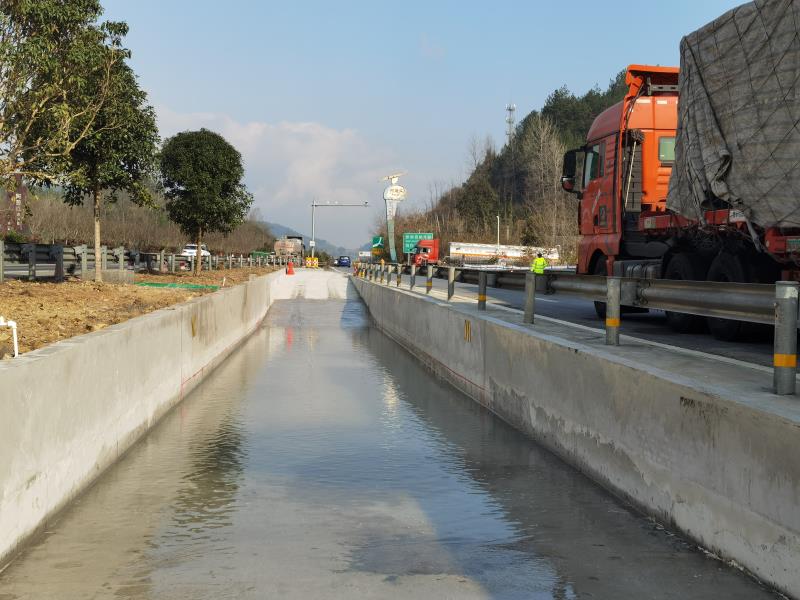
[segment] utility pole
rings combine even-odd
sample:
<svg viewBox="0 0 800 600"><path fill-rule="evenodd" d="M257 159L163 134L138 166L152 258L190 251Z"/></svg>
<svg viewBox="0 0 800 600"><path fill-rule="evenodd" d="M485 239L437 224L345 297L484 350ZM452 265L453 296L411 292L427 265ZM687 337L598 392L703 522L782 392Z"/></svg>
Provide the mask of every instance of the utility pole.
<svg viewBox="0 0 800 600"><path fill-rule="evenodd" d="M516 104L510 103L506 105L507 118L506 116L507 130L506 131L511 158L512 173L510 191L510 196L506 211L506 241L508 244L510 235L511 214L513 210L513 193L516 179L515 158L513 140L515 129L515 118Z"/></svg>
<svg viewBox="0 0 800 600"><path fill-rule="evenodd" d="M312 259L315 255L316 240L315 237L315 209L318 207L369 207L368 202L358 203L340 203L336 202L332 203L328 202L324 204L320 204L314 199L311 206L312 208L311 241L311 253Z"/></svg>

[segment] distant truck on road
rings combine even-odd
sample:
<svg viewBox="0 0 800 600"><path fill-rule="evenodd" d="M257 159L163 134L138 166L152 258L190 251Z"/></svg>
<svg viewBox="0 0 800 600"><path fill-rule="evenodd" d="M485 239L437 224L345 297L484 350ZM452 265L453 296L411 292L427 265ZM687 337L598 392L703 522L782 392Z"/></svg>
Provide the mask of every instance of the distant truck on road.
<svg viewBox="0 0 800 600"><path fill-rule="evenodd" d="M438 264L440 259L440 243L439 239L424 239L418 241L413 249L410 257L412 265L420 266L434 265Z"/></svg>
<svg viewBox="0 0 800 600"><path fill-rule="evenodd" d="M503 266L516 264L523 265L532 257L540 252L551 261L559 261L559 254L558 249L548 249L522 246L487 244L460 242L451 242L449 248L448 264L469 265L490 264ZM418 241L411 254L411 263L418 266L437 265L443 263L440 253L440 239L427 239Z"/></svg>
<svg viewBox="0 0 800 600"><path fill-rule="evenodd" d="M681 68L638 65L629 66L625 77L628 90L623 100L600 114L591 125L585 145L565 152L561 186L578 197L580 231L577 273L688 280L770 283L780 279L800 280L800 172L795 163L800 152L800 132L792 115L800 114L800 94L781 91L785 71L800 71L800 46L793 44L779 48L767 40L796 38L798 34L792 15L792 3L749 3L733 10L681 40ZM720 339L735 339L746 325L739 321L708 319L709 330ZM681 313L667 313L668 323L677 331L690 331L701 325L701 318ZM762 35L738 35L751 20L766 28ZM596 304L599 315L604 315L605 304Z"/></svg>
<svg viewBox="0 0 800 600"><path fill-rule="evenodd" d="M462 242L450 242L448 262L465 265L474 264L496 264L501 266L508 265L524 265L540 252L551 264L560 260L560 254L558 248L547 248L512 245L483 244Z"/></svg>
<svg viewBox="0 0 800 600"><path fill-rule="evenodd" d="M275 253L278 258L285 259L290 259L294 261L299 261L305 257L305 247L302 236L285 236L275 241L274 246Z"/></svg>

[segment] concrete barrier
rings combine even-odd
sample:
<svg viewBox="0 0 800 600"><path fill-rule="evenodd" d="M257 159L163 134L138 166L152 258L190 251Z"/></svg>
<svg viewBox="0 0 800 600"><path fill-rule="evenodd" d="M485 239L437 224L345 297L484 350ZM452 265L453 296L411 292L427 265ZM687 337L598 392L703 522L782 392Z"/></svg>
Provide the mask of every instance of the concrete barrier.
<svg viewBox="0 0 800 600"><path fill-rule="evenodd" d="M474 303L446 303L444 299L383 287L355 277L352 281L365 302L376 325L408 349L443 378L592 477L595 481L727 560L733 561L787 594L800 598L800 439L800 401L772 395L770 369L627 339L618 347L605 347L601 333L537 319L536 327L523 326L521 313L495 308L479 314Z"/></svg>
<svg viewBox="0 0 800 600"><path fill-rule="evenodd" d="M178 402L262 322L273 299L272 288L281 283L283 273L274 273L121 323L93 333L66 340L26 354L15 360L0 361L0 565L4 564L21 543L46 524L49 519L123 453L166 412Z"/></svg>

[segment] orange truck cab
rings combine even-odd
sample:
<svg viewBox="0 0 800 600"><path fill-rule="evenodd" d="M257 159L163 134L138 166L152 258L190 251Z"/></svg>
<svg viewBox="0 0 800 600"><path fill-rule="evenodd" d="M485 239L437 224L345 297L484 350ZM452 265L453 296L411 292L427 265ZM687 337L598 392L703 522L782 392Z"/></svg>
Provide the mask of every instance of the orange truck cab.
<svg viewBox="0 0 800 600"><path fill-rule="evenodd" d="M439 259L440 243L439 239L424 239L418 241L412 252L412 264L418 266L425 266L428 264L434 264L438 263Z"/></svg>
<svg viewBox="0 0 800 600"><path fill-rule="evenodd" d="M795 254L800 247L800 229L764 227L749 223L744 214L719 199L710 198L703 206L702 222L667 209L667 194L675 156L675 142L678 123L678 67L630 65L626 74L627 92L623 100L598 115L590 128L585 146L565 152L561 182L564 190L576 194L579 200L579 220L578 273L631 277L740 282L745 283L772 283L779 279L800 280L800 272ZM740 322L720 319L708 319L708 326L717 338L734 339L742 326ZM681 313L667 313L668 323L678 331L690 331L698 328L698 318ZM604 304L597 304L598 313L604 312Z"/></svg>
<svg viewBox="0 0 800 600"><path fill-rule="evenodd" d="M640 215L665 213L667 192L674 156L678 93L678 69L674 67L659 67L632 65L627 69L626 82L629 88L625 98L599 115L590 128L585 146L566 152L562 184L565 190L576 193L580 201L579 214L580 243L577 273L592 274L612 273L614 261L628 257L660 259L669 249L663 241L650 239L639 231ZM582 173L576 173L579 162L583 165Z"/></svg>

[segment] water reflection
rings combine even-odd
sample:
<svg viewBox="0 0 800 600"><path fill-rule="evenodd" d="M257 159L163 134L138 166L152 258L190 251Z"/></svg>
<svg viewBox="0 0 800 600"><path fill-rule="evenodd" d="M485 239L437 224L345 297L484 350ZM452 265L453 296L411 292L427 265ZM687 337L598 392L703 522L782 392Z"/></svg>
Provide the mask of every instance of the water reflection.
<svg viewBox="0 0 800 600"><path fill-rule="evenodd" d="M275 303L266 325L65 514L52 531L0 576L0 598L109 598L198 599L286 597L511 598L768 598L757 585L657 529L507 425L434 378L397 345L369 326L362 304L353 300L339 302L289 301Z"/></svg>

